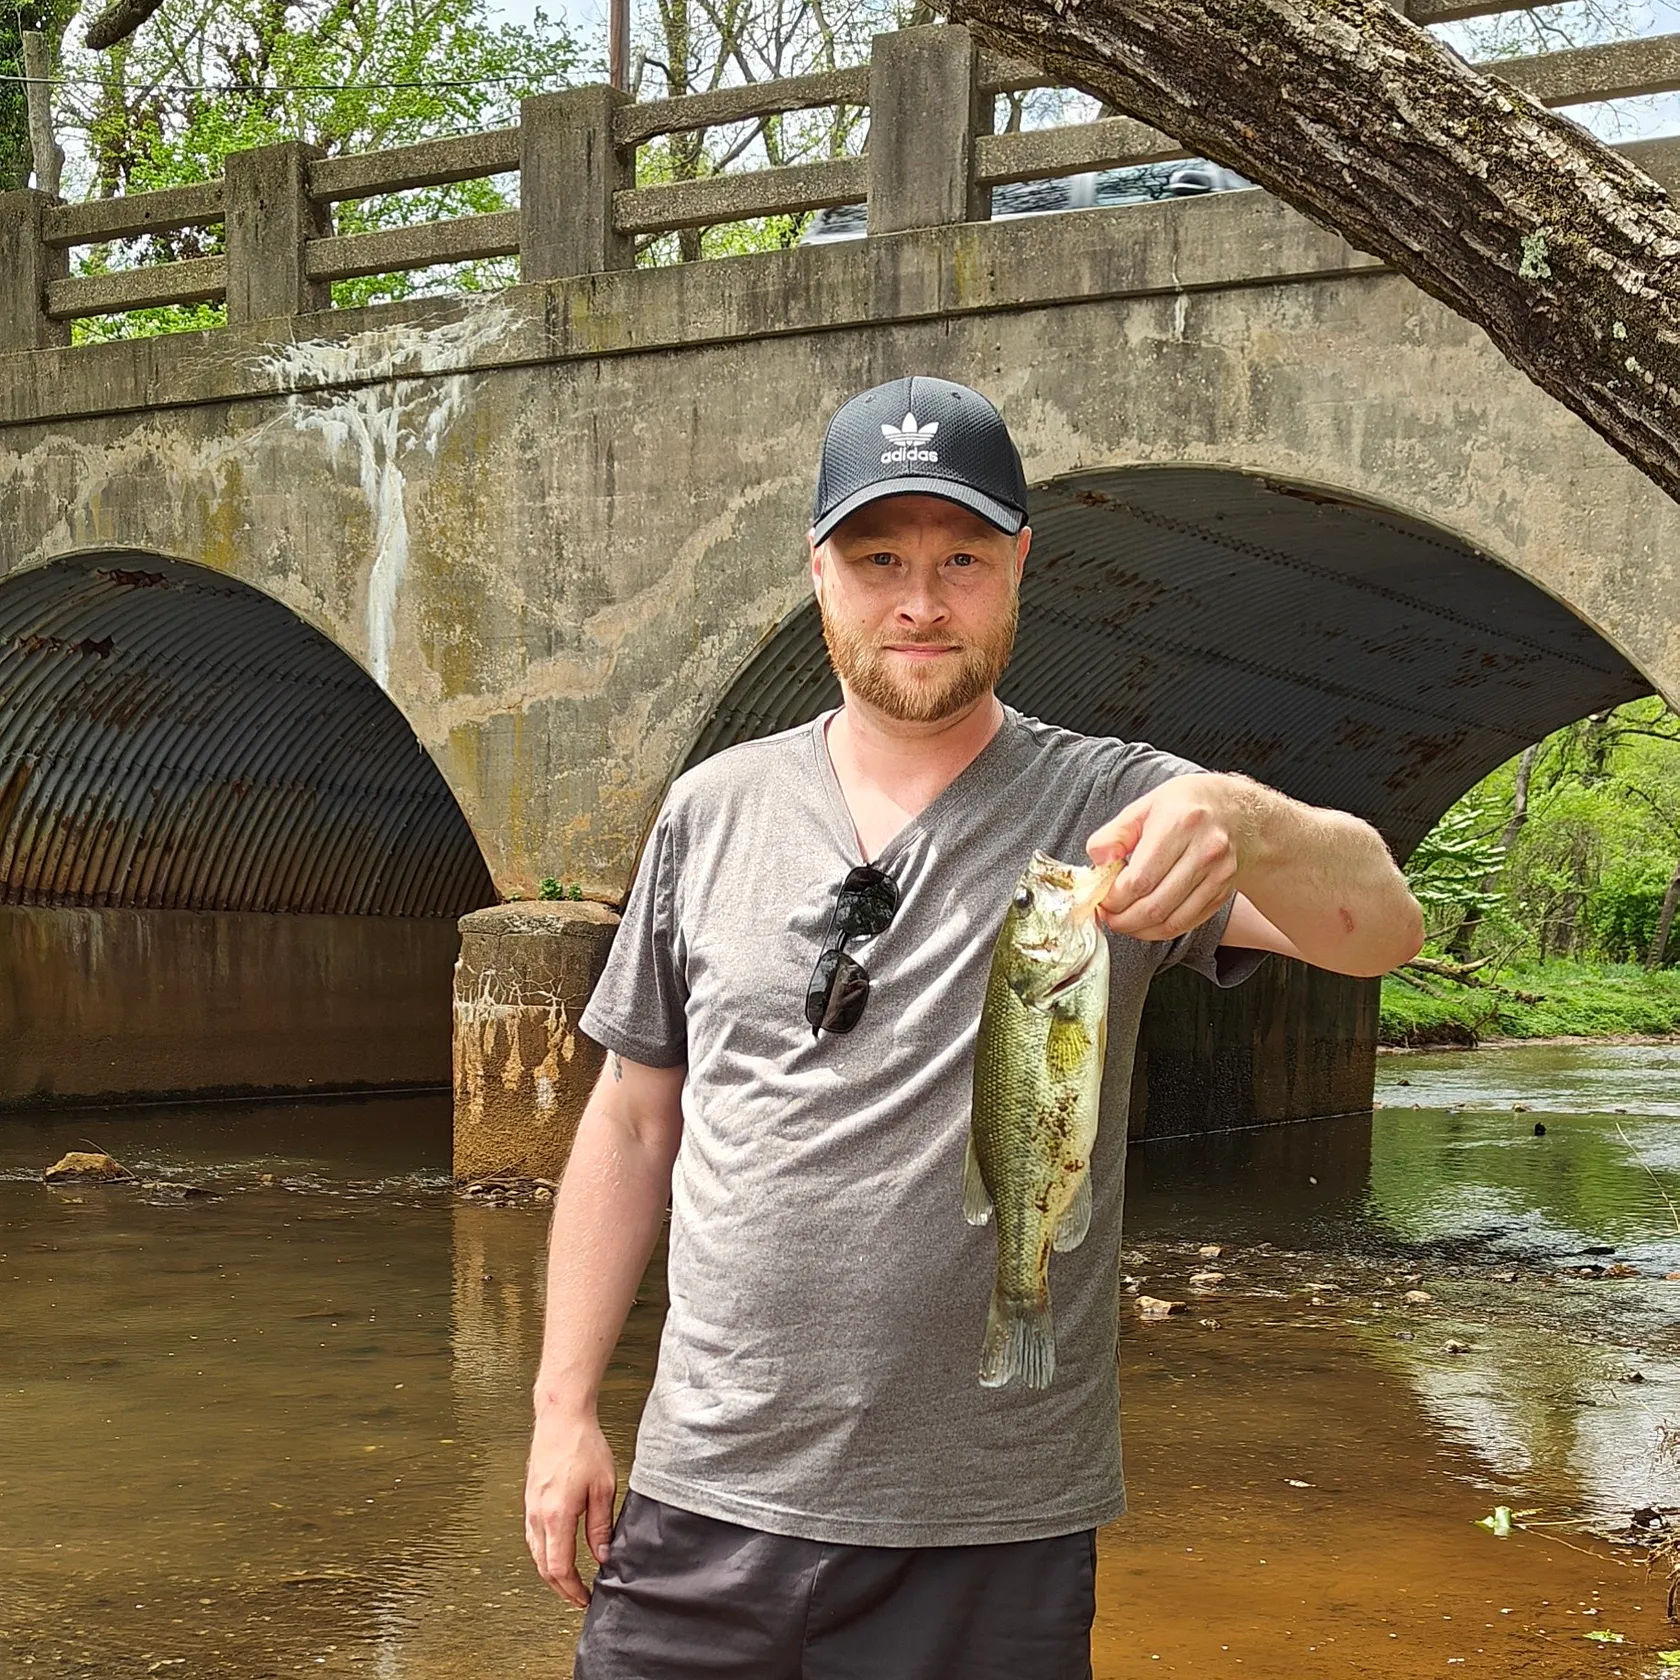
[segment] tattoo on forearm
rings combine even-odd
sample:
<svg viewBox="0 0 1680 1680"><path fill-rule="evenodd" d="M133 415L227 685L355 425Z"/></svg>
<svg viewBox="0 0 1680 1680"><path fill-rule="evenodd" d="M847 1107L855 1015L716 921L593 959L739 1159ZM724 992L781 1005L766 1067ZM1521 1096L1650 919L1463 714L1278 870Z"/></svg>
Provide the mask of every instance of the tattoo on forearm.
<svg viewBox="0 0 1680 1680"><path fill-rule="evenodd" d="M609 1052L608 1062L612 1076L615 1082L622 1082L622 1066L618 1053Z"/></svg>

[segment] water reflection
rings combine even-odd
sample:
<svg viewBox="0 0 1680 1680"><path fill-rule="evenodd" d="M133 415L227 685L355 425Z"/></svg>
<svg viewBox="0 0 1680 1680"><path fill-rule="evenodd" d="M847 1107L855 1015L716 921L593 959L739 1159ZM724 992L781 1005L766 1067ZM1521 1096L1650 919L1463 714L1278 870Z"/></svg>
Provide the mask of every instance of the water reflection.
<svg viewBox="0 0 1680 1680"><path fill-rule="evenodd" d="M1680 1117L1680 1044L1662 1043L1633 1045L1545 1045L1381 1056L1378 1063L1378 1097L1383 1101L1416 1103L1426 1108L1447 1108L1458 1104L1506 1108L1515 1103L1532 1104L1542 1118L1545 1111L1579 1114L1605 1114L1626 1110L1653 1117Z"/></svg>
<svg viewBox="0 0 1680 1680"><path fill-rule="evenodd" d="M1673 1223L1614 1120L1674 1194L1679 1163L1662 1132L1667 1073L1652 1106L1623 1118L1594 1110L1633 1078L1623 1056L1598 1069L1579 1055L1535 1074L1494 1058L1478 1100L1475 1057L1384 1060L1384 1109L1371 1118L1140 1146L1129 1162L1127 1267L1193 1310L1157 1326L1126 1320L1122 1342L1131 1515L1103 1536L1097 1674L1341 1674L1360 1663L1386 1675L1438 1674L1450 1657L1558 1677L1580 1673L1582 1615L1597 1601L1645 1648L1666 1636L1642 1576L1532 1535L1497 1543L1472 1523L1496 1501L1609 1524L1638 1504L1680 1502L1659 1443L1662 1420L1680 1413L1680 1352L1672 1328ZM577 1616L538 1584L524 1553L520 1507L530 1387L540 1338L544 1209L477 1205L449 1193L447 1105L408 1101L53 1117L0 1124L0 1276L8 1333L0 1347L0 1672L249 1676L341 1671L410 1680L564 1674ZM626 1465L665 1307L657 1255L609 1374L602 1421ZM37 1175L62 1150L94 1144L148 1176L200 1184L213 1194L186 1200L132 1187L47 1189ZM1614 1244L1646 1277L1573 1276L1588 1246ZM1572 1092L1580 1113L1547 1109L1545 1139L1508 1107L1543 1090ZM1199 1292L1188 1283L1203 1241L1225 1244L1222 1285ZM1402 1107L1436 1078L1463 1112ZM1434 1301L1406 1307L1407 1278L1419 1277Z"/></svg>
<svg viewBox="0 0 1680 1680"><path fill-rule="evenodd" d="M1673 1202L1680 1194L1680 1142L1671 1121L1680 1111L1672 1046L1542 1047L1537 1049L1385 1058L1378 1093L1387 1106L1375 1117L1369 1209L1371 1224L1413 1244L1432 1244L1483 1264L1446 1288L1442 1336L1466 1343L1468 1355L1445 1355L1422 1340L1401 1345L1372 1331L1366 1339L1373 1356L1402 1366L1437 1427L1527 1497L1570 1507L1606 1530L1624 1526L1631 1509L1680 1502L1680 1469L1668 1433L1680 1416L1680 1342L1674 1331L1680 1286L1663 1275L1680 1267L1680 1233ZM1533 1278L1544 1300L1512 1299L1512 1284Z"/></svg>

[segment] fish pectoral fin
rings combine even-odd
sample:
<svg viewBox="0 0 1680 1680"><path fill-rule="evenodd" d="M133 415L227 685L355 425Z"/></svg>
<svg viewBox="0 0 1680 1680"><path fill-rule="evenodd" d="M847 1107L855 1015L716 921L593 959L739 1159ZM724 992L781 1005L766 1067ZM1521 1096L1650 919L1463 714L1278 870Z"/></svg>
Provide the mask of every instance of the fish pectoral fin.
<svg viewBox="0 0 1680 1680"><path fill-rule="evenodd" d="M1071 1203L1060 1218L1054 1236L1052 1246L1056 1252L1064 1252L1077 1248L1085 1239L1088 1233L1092 1215L1092 1194L1089 1167L1081 1172Z"/></svg>
<svg viewBox="0 0 1680 1680"><path fill-rule="evenodd" d="M1052 1080L1058 1083L1068 1083L1078 1074L1091 1055L1093 1041L1083 1021L1076 1015L1068 1015L1053 1013L1045 1039L1044 1054L1046 1066Z"/></svg>
<svg viewBox="0 0 1680 1680"><path fill-rule="evenodd" d="M963 1189L963 1212L965 1220L972 1225L986 1225L992 1220L993 1204L982 1176L971 1131L968 1142L965 1163Z"/></svg>
<svg viewBox="0 0 1680 1680"><path fill-rule="evenodd" d="M1055 1345L1049 1295L1033 1302L1007 1298L994 1288L991 1301L979 1369L980 1385L989 1388L1001 1387L1018 1375L1028 1387L1042 1389L1049 1385L1055 1370Z"/></svg>

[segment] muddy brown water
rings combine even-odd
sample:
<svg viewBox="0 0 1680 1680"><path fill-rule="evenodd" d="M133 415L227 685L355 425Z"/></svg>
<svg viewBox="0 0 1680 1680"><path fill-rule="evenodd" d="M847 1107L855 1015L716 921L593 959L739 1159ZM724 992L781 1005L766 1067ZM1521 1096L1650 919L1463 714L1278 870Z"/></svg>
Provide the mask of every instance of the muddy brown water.
<svg viewBox="0 0 1680 1680"><path fill-rule="evenodd" d="M1680 1051L1658 1045L1385 1057L1376 1115L1132 1150L1125 1261L1141 1292L1187 1301L1184 1315L1122 1327L1129 1516L1101 1535L1096 1676L1629 1675L1662 1673L1657 1652L1680 1647L1640 1548L1623 1544L1632 1510L1680 1503L1666 1429L1680 1419L1679 1238L1667 1197L1680 1200ZM352 1673L416 1680L566 1674L578 1616L539 1585L524 1553L519 1512L529 1381L538 1345L544 1210L476 1205L449 1188L447 1102L417 1099L7 1117L0 1132L0 1675L228 1676ZM657 1255L609 1374L603 1418L627 1463L663 1307ZM66 1148L103 1147L163 1187L45 1187L38 1171ZM1201 1242L1223 1243L1220 1285L1193 1289ZM1476 1525L1499 1504L1520 1513L1509 1539Z"/></svg>

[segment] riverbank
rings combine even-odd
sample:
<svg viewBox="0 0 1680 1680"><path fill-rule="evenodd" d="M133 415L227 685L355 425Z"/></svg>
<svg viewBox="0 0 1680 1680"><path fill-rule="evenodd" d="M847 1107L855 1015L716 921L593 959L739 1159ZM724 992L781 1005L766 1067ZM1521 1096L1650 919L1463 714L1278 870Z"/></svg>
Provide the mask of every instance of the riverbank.
<svg viewBox="0 0 1680 1680"><path fill-rule="evenodd" d="M1479 986L1469 986L1432 976L1416 976L1428 991L1390 975L1383 980L1378 1044L1389 1048L1466 1047L1495 1042L1650 1042L1680 1034L1680 969L1646 971L1641 966L1552 962L1478 971Z"/></svg>

